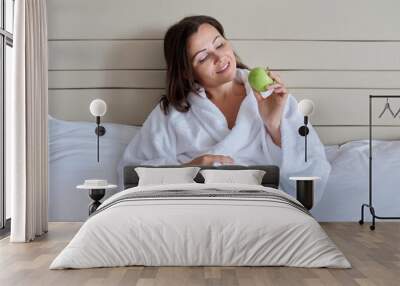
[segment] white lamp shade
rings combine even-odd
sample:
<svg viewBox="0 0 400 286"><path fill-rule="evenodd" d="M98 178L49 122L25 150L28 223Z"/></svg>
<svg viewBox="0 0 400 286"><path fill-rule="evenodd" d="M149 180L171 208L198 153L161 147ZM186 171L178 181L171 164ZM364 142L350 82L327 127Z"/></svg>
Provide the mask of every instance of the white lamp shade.
<svg viewBox="0 0 400 286"><path fill-rule="evenodd" d="M96 99L92 101L90 105L90 111L92 115L96 117L99 116L104 116L107 110L107 105L104 100L98 99Z"/></svg>
<svg viewBox="0 0 400 286"><path fill-rule="evenodd" d="M308 99L303 99L305 100L301 100L298 104L298 109L300 113L304 116L309 116L313 113L314 109L314 105L313 101L312 101Z"/></svg>

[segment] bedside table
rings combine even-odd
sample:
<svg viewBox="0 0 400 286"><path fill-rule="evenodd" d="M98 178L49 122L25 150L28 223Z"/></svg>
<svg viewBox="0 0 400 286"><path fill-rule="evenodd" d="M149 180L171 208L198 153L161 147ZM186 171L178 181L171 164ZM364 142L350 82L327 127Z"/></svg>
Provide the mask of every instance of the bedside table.
<svg viewBox="0 0 400 286"><path fill-rule="evenodd" d="M97 210L97 209L101 204L100 200L103 198L107 189L112 189L117 187L117 185L108 184L106 180L85 180L84 184L83 185L79 185L75 188L80 189L85 189L89 190L89 197L94 201L88 206L89 212L89 216L94 212Z"/></svg>
<svg viewBox="0 0 400 286"><path fill-rule="evenodd" d="M296 181L296 199L303 204L305 208L309 210L313 207L314 197L314 181L320 179L320 177L310 176L305 176L303 177L289 177L290 180L292 180Z"/></svg>

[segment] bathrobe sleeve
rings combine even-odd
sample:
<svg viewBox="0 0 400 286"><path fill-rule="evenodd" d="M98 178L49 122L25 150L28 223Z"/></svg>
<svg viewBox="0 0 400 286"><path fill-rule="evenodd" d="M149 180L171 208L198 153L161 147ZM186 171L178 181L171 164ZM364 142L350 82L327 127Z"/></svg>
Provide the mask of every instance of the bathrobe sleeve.
<svg viewBox="0 0 400 286"><path fill-rule="evenodd" d="M178 165L179 163L176 157L176 137L170 118L163 113L159 105L150 113L150 114L144 123L139 133L131 141L126 148L118 167L119 186L123 186L123 168L128 165Z"/></svg>
<svg viewBox="0 0 400 286"><path fill-rule="evenodd" d="M314 194L314 207L321 199L330 173L331 167L326 157L324 147L311 123L308 124L309 132L307 136L307 162L305 162L304 153L305 149L304 137L300 136L298 132L299 127L303 125L304 117L299 113L296 100L293 96L289 95L281 120L281 147L277 146L272 139L264 127L265 134L263 137L262 144L264 153L268 153L274 164L280 167L280 185L283 190L296 198L296 182L288 179L292 176L317 176L322 179L315 181Z"/></svg>

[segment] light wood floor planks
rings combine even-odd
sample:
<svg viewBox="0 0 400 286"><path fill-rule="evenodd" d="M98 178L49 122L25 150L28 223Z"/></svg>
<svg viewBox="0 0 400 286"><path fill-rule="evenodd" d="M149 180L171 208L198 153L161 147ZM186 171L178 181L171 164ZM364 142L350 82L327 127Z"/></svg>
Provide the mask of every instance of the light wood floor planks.
<svg viewBox="0 0 400 286"><path fill-rule="evenodd" d="M378 222L375 232L369 231L368 224L361 226L356 223L323 223L322 225L332 239L344 253L352 264L353 268L348 270L334 269L314 269L279 267L132 267L49 271L48 267L51 262L79 229L81 223L50 223L50 230L48 234L32 243L24 244L10 244L8 238L0 241L0 286L35 285L66 285L70 286L79 285L104 285L169 286L192 285L201 286L224 285L228 286L297 285L359 285L363 286L378 285L386 286L395 285L400 285L400 223L392 222Z"/></svg>

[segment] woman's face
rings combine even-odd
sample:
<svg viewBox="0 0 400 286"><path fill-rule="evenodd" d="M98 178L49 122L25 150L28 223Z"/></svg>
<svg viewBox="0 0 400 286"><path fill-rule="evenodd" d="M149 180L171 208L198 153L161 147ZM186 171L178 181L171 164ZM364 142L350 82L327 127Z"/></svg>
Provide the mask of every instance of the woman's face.
<svg viewBox="0 0 400 286"><path fill-rule="evenodd" d="M217 87L234 79L236 72L236 58L229 42L220 34L216 28L209 24L202 24L199 27L197 32L189 37L187 45L187 52L194 74L195 80L203 86L208 88Z"/></svg>

